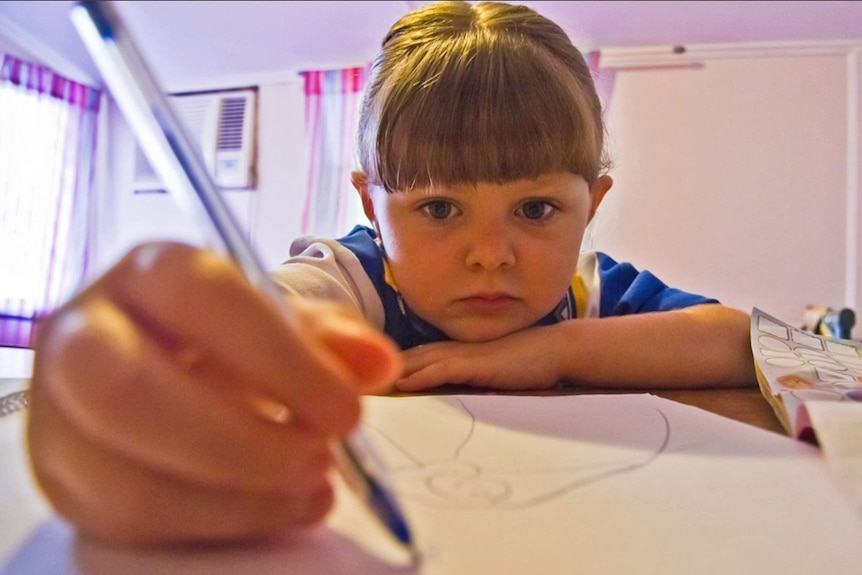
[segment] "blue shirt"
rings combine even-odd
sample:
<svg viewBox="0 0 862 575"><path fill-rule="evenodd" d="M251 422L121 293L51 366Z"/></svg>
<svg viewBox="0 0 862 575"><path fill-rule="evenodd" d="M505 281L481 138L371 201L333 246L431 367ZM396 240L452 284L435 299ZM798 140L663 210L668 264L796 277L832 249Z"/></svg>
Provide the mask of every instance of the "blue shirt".
<svg viewBox="0 0 862 575"><path fill-rule="evenodd" d="M639 271L629 263L619 263L602 252L590 252L583 255L570 287L555 309L535 324L546 325L579 317L606 317L678 309L706 303L719 303L715 300L669 287L649 271ZM346 236L337 241L356 255L381 298L385 315L384 331L403 349L427 343L449 339L446 335L411 312L392 283L387 281L385 255L377 242L374 230L364 226L357 226Z"/></svg>

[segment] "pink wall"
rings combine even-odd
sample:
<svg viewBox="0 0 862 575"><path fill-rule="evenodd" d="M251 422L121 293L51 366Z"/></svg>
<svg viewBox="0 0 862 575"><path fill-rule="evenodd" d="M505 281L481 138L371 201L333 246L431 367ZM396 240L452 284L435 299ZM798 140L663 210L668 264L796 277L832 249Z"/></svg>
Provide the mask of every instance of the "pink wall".
<svg viewBox="0 0 862 575"><path fill-rule="evenodd" d="M826 56L708 59L702 69L623 72L618 75L609 114L616 184L594 227L594 246L650 269L674 285L715 296L726 303L747 310L754 305L795 324L806 304L843 306L846 274L858 274L858 269L845 270L847 173L846 162L847 109L846 56Z"/></svg>

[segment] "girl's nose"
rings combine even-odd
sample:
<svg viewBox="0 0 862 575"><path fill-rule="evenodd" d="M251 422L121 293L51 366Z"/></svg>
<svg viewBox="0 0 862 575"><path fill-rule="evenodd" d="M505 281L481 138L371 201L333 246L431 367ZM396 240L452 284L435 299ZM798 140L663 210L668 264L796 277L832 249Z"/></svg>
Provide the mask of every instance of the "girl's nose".
<svg viewBox="0 0 862 575"><path fill-rule="evenodd" d="M515 265L515 251L513 243L503 226L497 225L488 226L475 230L467 240L468 244L466 263L469 268L474 269L495 270L499 268L507 268Z"/></svg>

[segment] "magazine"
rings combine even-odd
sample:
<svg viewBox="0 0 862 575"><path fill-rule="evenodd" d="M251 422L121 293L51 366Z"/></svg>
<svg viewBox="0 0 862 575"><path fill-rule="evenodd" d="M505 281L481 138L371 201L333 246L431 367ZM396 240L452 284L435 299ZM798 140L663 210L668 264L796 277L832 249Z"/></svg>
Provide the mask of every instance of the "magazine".
<svg viewBox="0 0 862 575"><path fill-rule="evenodd" d="M758 381L762 392L771 405L788 434L796 438L817 443L816 429L812 422L810 407L813 402L856 402L862 415L862 376L862 342L819 335L790 325L754 307L752 312L751 341Z"/></svg>

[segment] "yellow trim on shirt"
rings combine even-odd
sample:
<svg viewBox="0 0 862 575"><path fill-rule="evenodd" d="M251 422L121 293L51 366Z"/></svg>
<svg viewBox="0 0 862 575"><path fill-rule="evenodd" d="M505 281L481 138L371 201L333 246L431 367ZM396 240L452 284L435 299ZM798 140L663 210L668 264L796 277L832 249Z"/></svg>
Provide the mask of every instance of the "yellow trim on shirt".
<svg viewBox="0 0 862 575"><path fill-rule="evenodd" d="M578 318L600 318L601 282L598 258L596 252L584 252L580 254L576 273L572 279L571 286L575 299L575 305Z"/></svg>

